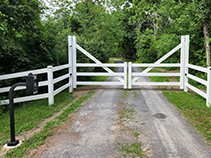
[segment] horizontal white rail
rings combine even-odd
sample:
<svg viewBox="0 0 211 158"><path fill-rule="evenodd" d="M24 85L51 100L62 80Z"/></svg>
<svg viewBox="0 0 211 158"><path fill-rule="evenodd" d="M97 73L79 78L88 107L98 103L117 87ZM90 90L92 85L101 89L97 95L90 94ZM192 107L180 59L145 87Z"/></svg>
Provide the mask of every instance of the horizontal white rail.
<svg viewBox="0 0 211 158"><path fill-rule="evenodd" d="M198 66L190 64L188 64L187 67L192 69L197 70L203 72L208 73L208 69L203 67Z"/></svg>
<svg viewBox="0 0 211 158"><path fill-rule="evenodd" d="M180 84L180 82L133 82L132 85L136 85L147 86L179 86Z"/></svg>
<svg viewBox="0 0 211 158"><path fill-rule="evenodd" d="M66 74L57 78L53 79L53 84L57 83L65 79L69 78L70 74Z"/></svg>
<svg viewBox="0 0 211 158"><path fill-rule="evenodd" d="M192 74L187 74L187 77L202 84L206 86L207 86L208 82L207 81L195 76L191 75Z"/></svg>
<svg viewBox="0 0 211 158"><path fill-rule="evenodd" d="M180 73L132 73L132 76L180 76Z"/></svg>
<svg viewBox="0 0 211 158"><path fill-rule="evenodd" d="M148 64L132 64L132 67L179 67L182 65L180 63L172 64L167 64L169 63L165 64L156 64L150 63Z"/></svg>
<svg viewBox="0 0 211 158"><path fill-rule="evenodd" d="M207 94L197 88L193 86L188 83L187 82L187 87L191 89L192 90L206 99L207 98Z"/></svg>
<svg viewBox="0 0 211 158"><path fill-rule="evenodd" d="M90 82L92 81L88 82L81 82L79 81L75 83L78 85L124 85L124 82Z"/></svg>
<svg viewBox="0 0 211 158"><path fill-rule="evenodd" d="M14 103L16 103L28 101L36 100L41 99L48 98L48 93L44 93L46 94L42 94L36 95L28 96L16 98L14 98ZM9 99L5 100L0 101L0 105L10 104L9 103Z"/></svg>
<svg viewBox="0 0 211 158"><path fill-rule="evenodd" d="M47 68L43 68L45 69L40 69L27 71L15 73L5 75L1 75L0 78L0 80L4 80L14 78L22 77L26 76L30 73L37 74L47 73Z"/></svg>
<svg viewBox="0 0 211 158"><path fill-rule="evenodd" d="M65 69L70 67L69 64L64 64L66 65L57 66L52 68L53 72Z"/></svg>
<svg viewBox="0 0 211 158"><path fill-rule="evenodd" d="M76 67L124 67L124 64L118 64L120 63L112 64L108 64L110 63L106 64L96 64L92 63L94 64L84 63L78 63L77 62Z"/></svg>
<svg viewBox="0 0 211 158"><path fill-rule="evenodd" d="M61 92L62 91L69 87L69 83L66 84L54 91L54 96Z"/></svg>
<svg viewBox="0 0 211 158"><path fill-rule="evenodd" d="M0 93L9 92L9 91L11 87L12 86L8 87L0 88ZM48 85L48 81L43 81L38 83L39 87ZM26 89L26 87L24 86L22 87L16 87L14 91Z"/></svg>
<svg viewBox="0 0 211 158"><path fill-rule="evenodd" d="M91 72L93 73L87 73L89 72L85 73L84 72L82 73L76 73L76 76L124 76L124 73L95 73Z"/></svg>

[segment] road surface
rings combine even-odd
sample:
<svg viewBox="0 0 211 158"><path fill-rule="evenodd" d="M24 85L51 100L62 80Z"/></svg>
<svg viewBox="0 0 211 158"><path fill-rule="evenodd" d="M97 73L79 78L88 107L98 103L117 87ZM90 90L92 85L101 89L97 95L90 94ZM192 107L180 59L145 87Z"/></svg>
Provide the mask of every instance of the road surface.
<svg viewBox="0 0 211 158"><path fill-rule="evenodd" d="M171 105L156 87L143 87L138 86L131 90L125 90L120 86L101 86L96 92L94 96L84 103L81 109L74 116L72 122L69 123L66 129L61 133L52 137L49 141L49 147L39 155L43 158L79 158L124 157L132 157L132 155L139 156L133 153L126 153L124 149L135 143L141 143L140 147L144 152L144 157L169 158L207 158L211 157L211 147L206 145L206 141L204 141L202 136L198 135L195 130L179 113L174 106ZM138 80L141 81L149 81L148 77L143 77ZM133 71L141 72L140 68L134 68ZM123 68L117 68L116 71L121 72ZM113 76L109 80L116 80Z"/></svg>

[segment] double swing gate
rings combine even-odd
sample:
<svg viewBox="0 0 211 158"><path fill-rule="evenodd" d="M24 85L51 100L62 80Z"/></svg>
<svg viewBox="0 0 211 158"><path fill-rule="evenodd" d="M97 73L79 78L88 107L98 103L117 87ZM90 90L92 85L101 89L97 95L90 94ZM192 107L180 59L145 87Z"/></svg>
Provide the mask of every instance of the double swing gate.
<svg viewBox="0 0 211 158"><path fill-rule="evenodd" d="M206 68L194 65L189 63L189 36L181 36L181 43L154 63L142 63L140 64L128 62L120 63L111 63L113 64L102 63L76 43L76 36L68 36L68 63L63 65L52 67L54 66L47 66L47 68L40 69L36 70L31 70L23 72L19 72L11 74L0 75L0 81L11 79L18 78L28 75L29 73L38 74L42 74L47 76L47 80L41 81L39 83L39 87L47 86L48 92L43 94L39 94L31 96L27 96L16 98L14 99L14 103L22 102L40 99L47 98L49 105L54 103L54 96L66 89L69 88L69 92L72 92L74 87L75 88L79 85L118 85L123 86L124 89L132 89L133 86L178 86L185 91L192 90L206 99L206 105L209 106L211 105L211 67ZM179 77L179 82L143 82L143 78L139 79L139 78L145 76L174 76ZM102 82L86 81L78 81L77 78L79 76L112 76L116 78L115 80ZM178 67L180 70L180 72L172 73L149 73L149 71L156 67ZM99 67L103 68L106 72L77 72L77 67ZM161 63L166 59L178 51L180 49L180 63ZM77 49L84 54L95 63L77 63ZM193 75L194 74L189 73L189 69L202 72L207 78L206 80ZM195 87L189 82L190 79L195 81L205 86L207 90L202 90ZM68 73L58 77L54 78L54 72L69 69ZM69 81L63 85L56 89L55 88L55 84L60 83L65 79L69 79ZM9 91L10 87L0 87L0 93L5 93ZM119 67L124 71L120 72L115 72L110 69L110 67ZM133 71L138 67L147 67L144 71L140 72ZM0 105L4 105L9 103L9 98L4 100L0 100ZM20 90L24 89L24 87L19 87L14 90Z"/></svg>
<svg viewBox="0 0 211 158"><path fill-rule="evenodd" d="M78 84L79 85L122 85L124 89L131 89L133 85L134 87L135 85L150 86L180 86L181 89L184 89L185 85L185 70L187 70L187 68L185 68L185 61L186 63L188 59L189 43L189 36L182 36L181 41L181 43L161 58L157 61L154 63L141 64L133 63L129 62L109 64L102 63L76 43L76 37L74 36L70 36L68 37L69 49L69 63L72 63L72 78L73 88L76 88ZM143 76L179 76L181 81L177 82L140 82L138 79ZM81 81L77 81L77 76L114 76L119 81L111 82L103 82ZM180 68L180 72L176 73L150 73L148 72L154 68L155 67L178 67ZM181 50L181 56L180 63L162 63L165 59L169 57L173 54L179 50L180 48ZM89 58L96 63L77 63L76 56L77 49L84 54ZM102 67L105 71L106 69L107 73L103 72L77 72L77 67ZM123 67L123 72L114 72L108 67ZM144 71L140 72L135 72L131 71L136 67L147 67ZM127 79L128 77L128 81L127 83Z"/></svg>
<svg viewBox="0 0 211 158"><path fill-rule="evenodd" d="M189 35L181 37L181 43L174 48L154 63L140 63L142 64L128 62L109 64L102 63L89 53L76 43L76 37L68 36L69 56L69 63L71 63L72 70L71 71L72 76L71 80L73 89L80 85L122 85L124 89L132 89L133 86L178 86L182 89L187 92L189 89L197 93L206 99L207 104L205 105L210 106L211 104L211 67L206 68L193 65L189 63ZM140 82L139 78L145 76L164 76L179 77L179 82ZM110 82L106 81L106 82L81 81L77 81L77 76L111 76L115 77L118 81ZM180 72L170 73L149 73L149 71L156 67L178 67L180 70ZM96 63L76 63L76 55L77 49L84 54L89 58ZM77 72L77 67L101 67L108 72L107 73L103 72ZM180 63L161 63L166 59L176 52L178 52L180 49ZM207 73L207 81L204 80L191 74L189 74L188 69L192 69L206 73ZM202 84L206 86L207 88L206 92L203 91L189 84L189 79L191 79ZM116 72L112 71L109 67L123 67L123 72ZM140 72L133 72L134 67L148 67L144 71Z"/></svg>

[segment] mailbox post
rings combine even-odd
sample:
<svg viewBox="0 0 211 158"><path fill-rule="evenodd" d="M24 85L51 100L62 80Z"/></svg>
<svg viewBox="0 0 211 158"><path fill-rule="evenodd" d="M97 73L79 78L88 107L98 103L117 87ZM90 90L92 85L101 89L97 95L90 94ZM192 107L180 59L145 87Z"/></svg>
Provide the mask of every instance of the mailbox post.
<svg viewBox="0 0 211 158"><path fill-rule="evenodd" d="M38 92L38 83L37 76L36 76L31 73L27 76L26 77L26 83L17 83L13 85L10 89L9 94L9 102L10 106L9 104L10 112L10 127L11 141L7 143L7 146L17 146L15 145L19 144L19 140L15 140L15 133L14 116L14 102L13 93L14 89L18 86L26 86L26 93L29 94L34 94Z"/></svg>

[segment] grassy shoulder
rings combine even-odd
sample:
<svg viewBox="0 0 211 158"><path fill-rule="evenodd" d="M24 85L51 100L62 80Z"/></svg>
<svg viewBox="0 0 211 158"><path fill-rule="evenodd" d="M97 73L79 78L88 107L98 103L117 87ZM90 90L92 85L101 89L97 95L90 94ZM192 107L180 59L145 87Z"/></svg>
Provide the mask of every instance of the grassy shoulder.
<svg viewBox="0 0 211 158"><path fill-rule="evenodd" d="M192 92L187 93L182 91L178 91L166 90L162 90L163 95L168 99L169 103L170 102L179 109L179 110L187 119L192 125L196 127L205 138L207 141L208 139L211 144L211 108L206 107L206 101L204 98L197 94ZM179 81L179 77L150 77L150 80L154 82L165 82L163 81L170 82ZM156 69L153 69L154 72L162 72Z"/></svg>
<svg viewBox="0 0 211 158"><path fill-rule="evenodd" d="M37 127L39 123L50 117L54 114L61 110L62 108L68 104L73 101L73 97L71 93L69 93L68 90L65 91L55 96L55 103L49 107L48 103L48 99L45 99L39 100L23 103L20 105L15 105L15 111L14 109L15 117L15 135L17 135L21 134L26 131L30 130ZM6 144L10 137L10 118L9 111L0 115L0 145Z"/></svg>
<svg viewBox="0 0 211 158"><path fill-rule="evenodd" d="M49 106L46 99L36 101L28 102L21 106L15 108L15 116L16 136L25 132L33 128L36 128L38 124L61 110L64 107L68 106L63 112L54 119L52 121L48 121L45 125L40 132L35 133L28 139L22 143L20 147L10 150L4 157L21 157L26 154L30 150L38 147L44 143L45 139L49 136L53 135L57 128L63 124L63 123L69 119L69 114L76 112L77 108L81 106L81 104L93 95L95 91L89 91L87 94L71 104L70 104L73 100L72 93L69 93L67 89L57 95L55 98L55 104ZM10 131L9 124L9 114L6 113L0 117L0 126L1 126L0 130L1 134L0 137L1 141L1 145L6 144L9 140L10 134L9 129Z"/></svg>

